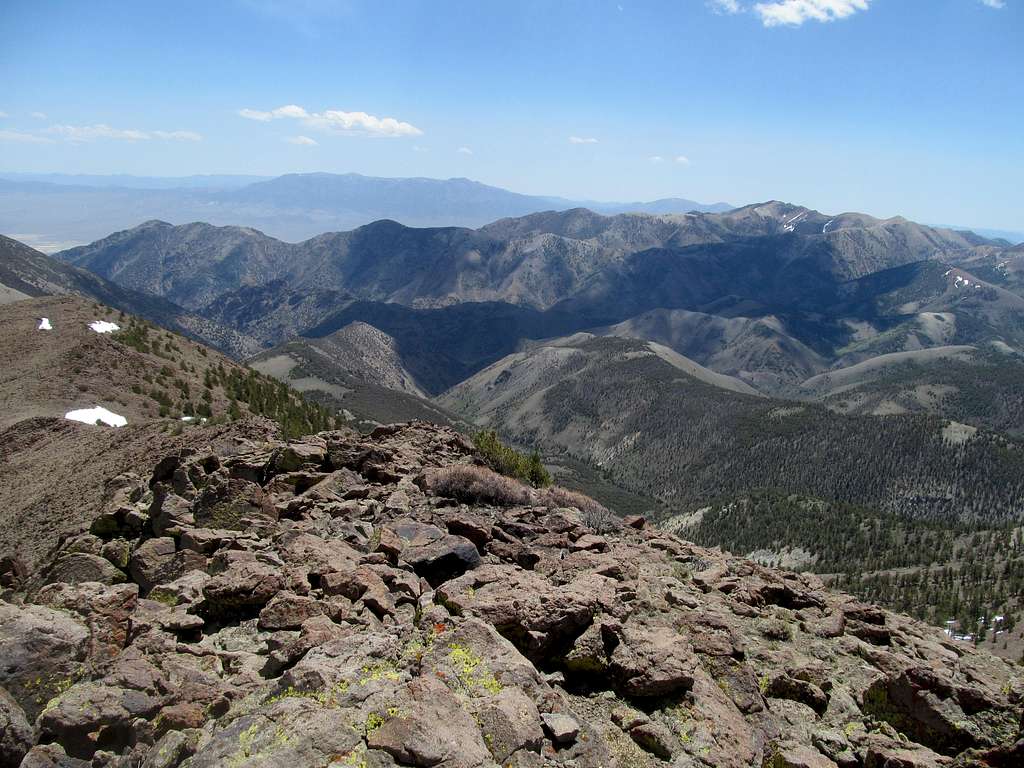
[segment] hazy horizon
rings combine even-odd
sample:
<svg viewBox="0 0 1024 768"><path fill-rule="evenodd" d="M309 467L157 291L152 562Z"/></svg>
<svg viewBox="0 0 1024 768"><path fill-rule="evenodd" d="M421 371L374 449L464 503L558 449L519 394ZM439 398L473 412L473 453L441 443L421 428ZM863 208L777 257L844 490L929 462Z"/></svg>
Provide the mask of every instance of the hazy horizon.
<svg viewBox="0 0 1024 768"><path fill-rule="evenodd" d="M407 3L394 7L345 0L245 0L160 6L13 0L0 9L6 40L0 63L7 76L0 92L0 165L31 173L170 175L329 172L388 177L468 178L516 192L579 200L636 201L672 197L739 203L771 199L794 201L823 211L850 211L983 228L1024 231L1019 185L1024 143L1018 128L1024 115L1024 51L1019 44L1024 4L975 0L837 0L638 2Z"/></svg>

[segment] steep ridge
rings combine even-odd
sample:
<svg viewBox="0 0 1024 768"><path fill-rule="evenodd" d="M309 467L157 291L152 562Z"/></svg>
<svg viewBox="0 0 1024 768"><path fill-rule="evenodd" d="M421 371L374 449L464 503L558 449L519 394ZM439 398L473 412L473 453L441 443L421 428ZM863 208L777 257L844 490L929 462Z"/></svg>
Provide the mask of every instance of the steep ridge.
<svg viewBox="0 0 1024 768"><path fill-rule="evenodd" d="M1024 684L1018 668L914 621L825 589L815 577L780 572L696 546L632 518L624 525L582 496L527 488L484 469L465 441L453 431L416 423L378 429L368 437L334 431L287 443L238 439L218 447L167 454L150 473L117 477L88 530L68 538L46 568L9 581L0 616L7 754L33 765L322 766L326 765L539 766L807 766L1011 766L1024 756L1020 719Z"/></svg>
<svg viewBox="0 0 1024 768"><path fill-rule="evenodd" d="M683 310L655 309L620 323L595 330L596 334L648 340L662 344L715 371L740 378L760 391L771 392L779 390L788 382L809 378L828 366L824 357L788 334L783 322L772 316L759 318L725 317Z"/></svg>
<svg viewBox="0 0 1024 768"><path fill-rule="evenodd" d="M74 295L89 298L119 310L139 315L173 331L198 338L230 354L241 356L255 352L257 346L252 339L224 324L193 314L157 295L133 290L102 278L90 271L72 266L29 247L18 241L0 235L0 296L7 295L8 299L0 303L45 295Z"/></svg>
<svg viewBox="0 0 1024 768"><path fill-rule="evenodd" d="M366 431L382 424L419 419L442 424L455 424L458 419L430 400L417 384L412 374L405 369L396 340L374 327L360 322L353 322L322 338L296 338L246 361L252 368L284 382L337 412L353 426Z"/></svg>

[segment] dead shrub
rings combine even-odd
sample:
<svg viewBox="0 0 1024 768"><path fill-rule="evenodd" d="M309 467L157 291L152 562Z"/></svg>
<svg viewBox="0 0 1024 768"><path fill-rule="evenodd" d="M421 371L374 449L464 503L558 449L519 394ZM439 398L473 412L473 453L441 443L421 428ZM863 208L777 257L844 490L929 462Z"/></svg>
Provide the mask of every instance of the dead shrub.
<svg viewBox="0 0 1024 768"><path fill-rule="evenodd" d="M540 501L550 507L567 507L579 509L584 523L598 533L609 533L622 528L622 523L619 517L591 497L559 486L553 486L543 491Z"/></svg>
<svg viewBox="0 0 1024 768"><path fill-rule="evenodd" d="M488 468L471 465L458 465L438 470L430 476L429 487L436 495L448 497L469 504L488 504L496 506L506 506L527 505L532 503L533 497L531 489L517 481L499 474Z"/></svg>

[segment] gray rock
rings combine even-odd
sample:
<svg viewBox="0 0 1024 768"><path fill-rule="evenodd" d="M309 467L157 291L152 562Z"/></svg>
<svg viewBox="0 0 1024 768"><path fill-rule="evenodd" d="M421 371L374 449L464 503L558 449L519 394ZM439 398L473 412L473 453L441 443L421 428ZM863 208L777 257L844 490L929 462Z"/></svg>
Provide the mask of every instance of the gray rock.
<svg viewBox="0 0 1024 768"><path fill-rule="evenodd" d="M17 606L0 602L0 683L21 707L32 722L50 699L84 674L89 632L85 625L66 612L35 605Z"/></svg>
<svg viewBox="0 0 1024 768"><path fill-rule="evenodd" d="M86 582L97 582L105 584L116 584L126 582L126 576L107 559L98 555L77 552L63 555L59 557L47 573L45 583L49 584L62 582L74 584Z"/></svg>
<svg viewBox="0 0 1024 768"><path fill-rule="evenodd" d="M485 742L495 761L501 763L518 750L539 751L543 738L539 711L533 701L518 688L505 688L488 704L481 709L478 716Z"/></svg>
<svg viewBox="0 0 1024 768"><path fill-rule="evenodd" d="M541 715L544 728L555 744L564 745L574 743L580 732L580 725L574 717L561 713L545 713Z"/></svg>

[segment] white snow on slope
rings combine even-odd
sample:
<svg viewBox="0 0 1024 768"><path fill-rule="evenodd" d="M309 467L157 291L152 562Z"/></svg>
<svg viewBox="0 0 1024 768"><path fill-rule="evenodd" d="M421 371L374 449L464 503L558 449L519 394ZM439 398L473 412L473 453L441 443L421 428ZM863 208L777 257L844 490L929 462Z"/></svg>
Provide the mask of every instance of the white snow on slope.
<svg viewBox="0 0 1024 768"><path fill-rule="evenodd" d="M77 421L88 424L94 424L98 421L113 427L122 427L127 425L127 419L100 406L96 406L90 409L80 409L71 411L65 414L65 419Z"/></svg>
<svg viewBox="0 0 1024 768"><path fill-rule="evenodd" d="M98 333L111 333L120 330L120 327L115 323L107 321L98 321L100 320L92 322L89 326L90 329Z"/></svg>
<svg viewBox="0 0 1024 768"><path fill-rule="evenodd" d="M38 328L38 330L53 330L52 326L48 317L43 317L40 321Z"/></svg>

